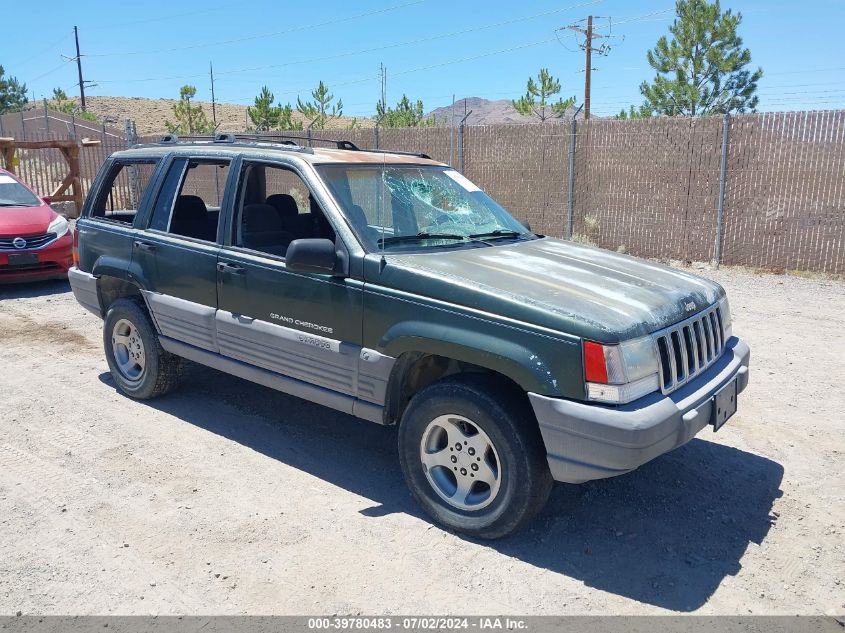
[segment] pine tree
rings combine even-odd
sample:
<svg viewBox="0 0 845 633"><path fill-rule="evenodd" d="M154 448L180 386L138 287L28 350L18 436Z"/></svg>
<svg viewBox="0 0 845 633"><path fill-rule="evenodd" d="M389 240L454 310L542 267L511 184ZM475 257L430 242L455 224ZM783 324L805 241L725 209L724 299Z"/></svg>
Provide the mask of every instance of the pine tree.
<svg viewBox="0 0 845 633"><path fill-rule="evenodd" d="M272 105L275 99L273 94L267 86L263 86L259 95L255 97L254 103L254 107L247 108L248 115L253 125L253 130L257 132L263 132L278 128L281 115L281 107Z"/></svg>
<svg viewBox="0 0 845 633"><path fill-rule="evenodd" d="M196 87L185 84L180 90L180 100L173 106L173 110L176 122L165 121L168 132L178 134L207 134L215 132L213 123L208 120L201 105L191 105L191 100L196 94Z"/></svg>
<svg viewBox="0 0 845 633"><path fill-rule="evenodd" d="M433 127L436 123L434 117L425 117L423 103L420 99L413 103L404 93L395 108L386 107L385 103L380 100L376 107L378 124L383 127L390 128L415 127Z"/></svg>
<svg viewBox="0 0 845 633"><path fill-rule="evenodd" d="M616 119L623 120L647 118L653 116L653 112L644 105L638 107L631 105L627 111L623 108L615 117Z"/></svg>
<svg viewBox="0 0 845 633"><path fill-rule="evenodd" d="M0 114L20 111L28 102L26 85L21 83L14 77L4 78L5 69L0 64Z"/></svg>
<svg viewBox="0 0 845 633"><path fill-rule="evenodd" d="M278 129L283 130L303 130L303 122L293 119L293 107L289 104L280 107L280 113L278 125Z"/></svg>
<svg viewBox="0 0 845 633"><path fill-rule="evenodd" d="M676 18L670 29L672 40L663 35L647 56L648 62L658 72L651 84L643 82L640 87L647 109L665 115L700 116L730 112L754 111L758 103L757 84L763 74L761 67L752 73L745 68L751 61L750 51L742 46L743 42L736 32L743 16L730 10L722 12L718 0L712 3L705 0L677 0L676 5Z"/></svg>
<svg viewBox="0 0 845 633"><path fill-rule="evenodd" d="M89 111L82 111L73 99L69 98L63 89L59 87L53 89L53 97L48 102L48 107L57 111L90 121L97 121L96 115Z"/></svg>
<svg viewBox="0 0 845 633"><path fill-rule="evenodd" d="M331 104L334 100L334 95L330 94L326 85L321 80L317 87L311 93L313 101L302 102L301 99L297 98L297 110L310 122L310 126L314 129L324 129L327 123L332 119L342 117L343 102L339 98L336 104Z"/></svg>
<svg viewBox="0 0 845 633"><path fill-rule="evenodd" d="M539 72L536 83L533 77L529 77L527 84L527 91L524 96L512 102L515 109L524 116L536 116L540 118L541 122L553 116L558 117L564 116L567 110L574 105L576 98L573 96L567 99L560 99L555 103L549 99L561 92L561 85L558 79L554 78L547 69L543 68Z"/></svg>

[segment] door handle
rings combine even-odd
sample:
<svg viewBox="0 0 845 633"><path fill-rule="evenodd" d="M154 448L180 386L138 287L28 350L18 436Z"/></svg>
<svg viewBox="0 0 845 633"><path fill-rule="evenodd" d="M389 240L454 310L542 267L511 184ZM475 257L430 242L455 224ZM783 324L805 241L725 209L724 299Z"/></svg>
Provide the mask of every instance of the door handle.
<svg viewBox="0 0 845 633"><path fill-rule="evenodd" d="M150 243L139 240L134 241L134 246L142 250L149 251L153 251L156 249L155 245Z"/></svg>
<svg viewBox="0 0 845 633"><path fill-rule="evenodd" d="M224 262L217 262L217 270L222 273L237 274L241 275L245 273L245 268L242 266L236 264L232 264Z"/></svg>

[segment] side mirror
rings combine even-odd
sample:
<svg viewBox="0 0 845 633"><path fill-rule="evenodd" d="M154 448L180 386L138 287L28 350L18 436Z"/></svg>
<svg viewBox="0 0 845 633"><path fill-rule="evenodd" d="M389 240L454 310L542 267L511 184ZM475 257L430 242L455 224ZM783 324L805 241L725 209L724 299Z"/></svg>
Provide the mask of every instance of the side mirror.
<svg viewBox="0 0 845 633"><path fill-rule="evenodd" d="M41 199L45 204L50 205L52 202L52 198L49 196L42 196Z"/></svg>
<svg viewBox="0 0 845 633"><path fill-rule="evenodd" d="M527 220L521 220L520 223L529 231L531 231L531 227L529 221Z"/></svg>
<svg viewBox="0 0 845 633"><path fill-rule="evenodd" d="M309 238L307 239L297 239L291 242L286 253L285 260L287 269L294 272L328 274L334 274L338 261L334 243L330 240L321 238Z"/></svg>

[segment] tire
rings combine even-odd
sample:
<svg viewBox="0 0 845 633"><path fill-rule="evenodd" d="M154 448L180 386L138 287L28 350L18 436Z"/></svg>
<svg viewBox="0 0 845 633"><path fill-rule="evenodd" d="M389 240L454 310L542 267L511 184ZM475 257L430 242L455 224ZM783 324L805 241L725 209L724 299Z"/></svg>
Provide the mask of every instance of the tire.
<svg viewBox="0 0 845 633"><path fill-rule="evenodd" d="M413 397L401 419L398 438L400 462L408 487L422 508L439 524L454 531L485 539L500 538L521 529L545 505L554 483L547 464L545 448L529 404L509 382L483 374L464 374L446 378L424 388Z"/></svg>
<svg viewBox="0 0 845 633"><path fill-rule="evenodd" d="M139 300L124 298L117 300L110 305L104 318L103 340L106 359L113 379L120 392L134 399L144 400L164 395L177 387L182 377L182 359L165 351L161 346L156 332L145 308Z"/></svg>

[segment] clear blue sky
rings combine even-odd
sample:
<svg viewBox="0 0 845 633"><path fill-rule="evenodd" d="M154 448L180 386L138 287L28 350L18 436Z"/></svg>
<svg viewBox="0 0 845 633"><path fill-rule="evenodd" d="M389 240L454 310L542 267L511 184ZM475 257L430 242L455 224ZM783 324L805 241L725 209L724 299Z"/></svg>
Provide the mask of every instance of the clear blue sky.
<svg viewBox="0 0 845 633"><path fill-rule="evenodd" d="M283 102L293 102L322 79L343 102L345 115L372 116L379 95L378 64L387 66L389 103L395 102L404 93L424 100L426 110L451 103L452 94L497 99L517 97L524 92L527 77L546 65L561 81L564 93L582 100L584 59L570 31L554 31L590 14L613 18L610 31L607 19L596 19L596 25L618 37L605 40L613 47L607 57L593 57L593 113L607 116L632 103L641 103L637 85L653 75L644 56L672 21L672 0L535 0L527 2L488 0L383 0L300 2L210 0L206 2L168 2L156 0L121 5L113 1L49 2L15 2L0 44L0 63L39 99L60 85L68 94L78 94L75 64L59 57L73 54L72 26L79 25L85 77L97 83L87 94L176 98L183 83L196 85L198 99L210 99L209 60L214 64L218 100L248 104L265 83ZM845 107L845 3L841 0L736 0L721 3L744 14L740 33L753 55L752 65L764 67L760 90L760 110L836 109Z"/></svg>

